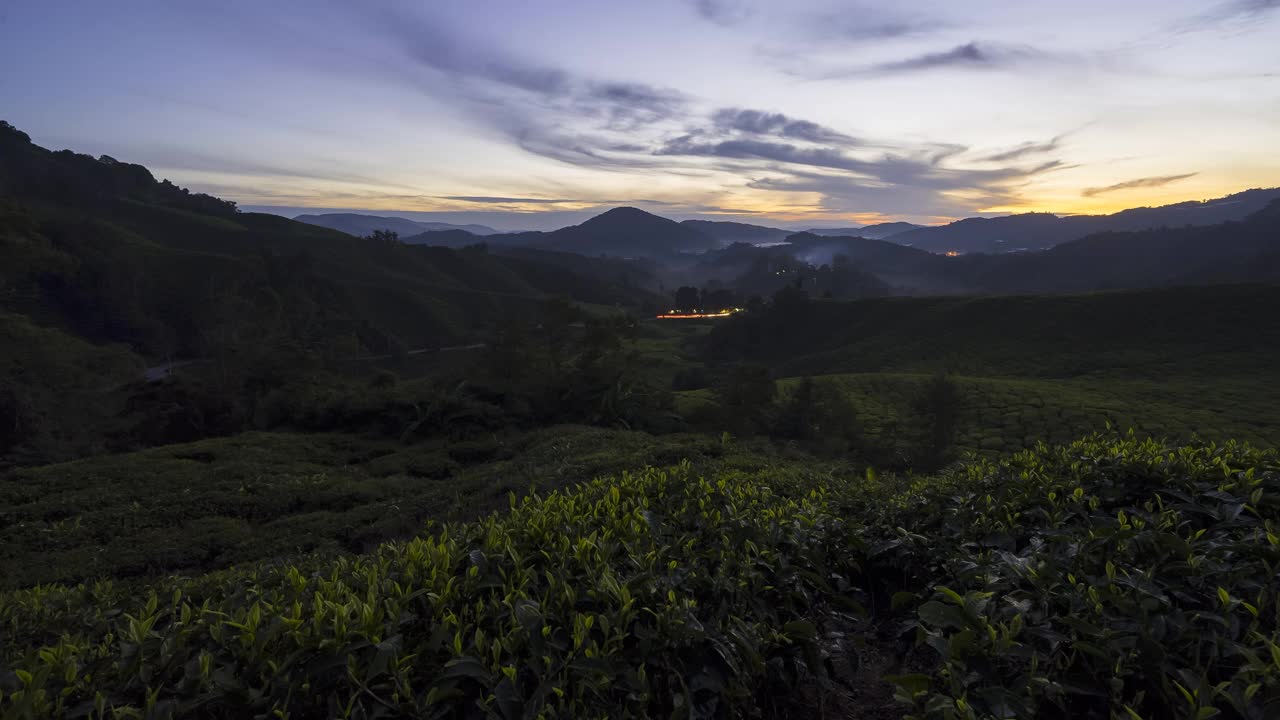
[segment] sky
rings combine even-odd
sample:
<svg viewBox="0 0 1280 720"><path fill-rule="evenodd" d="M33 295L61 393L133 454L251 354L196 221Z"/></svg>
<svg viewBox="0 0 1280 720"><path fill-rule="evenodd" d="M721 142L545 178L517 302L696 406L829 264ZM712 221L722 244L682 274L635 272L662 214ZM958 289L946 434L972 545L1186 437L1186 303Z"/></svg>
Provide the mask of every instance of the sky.
<svg viewBox="0 0 1280 720"><path fill-rule="evenodd" d="M677 219L700 217L791 227L859 225L898 220L932 224L968 216L1037 211L1092 213L1215 197L1280 181L1280 0L1000 0L859 2L734 0L525 0L187 2L6 0L0 4L0 116L44 144L139 163L183 186L284 213L339 209L488 224L500 229L548 229L579 221L609 206L631 205Z"/></svg>

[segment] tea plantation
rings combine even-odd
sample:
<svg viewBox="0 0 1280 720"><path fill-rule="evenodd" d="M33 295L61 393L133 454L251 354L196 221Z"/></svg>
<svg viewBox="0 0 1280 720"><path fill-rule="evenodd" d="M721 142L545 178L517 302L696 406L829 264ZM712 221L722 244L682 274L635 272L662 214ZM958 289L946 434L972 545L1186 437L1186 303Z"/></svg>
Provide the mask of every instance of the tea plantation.
<svg viewBox="0 0 1280 720"><path fill-rule="evenodd" d="M480 520L446 525L359 556L259 564L191 579L169 578L140 594L111 584L42 586L0 594L0 667L0 714L6 717L619 717L856 716L868 711L920 718L1269 718L1280 714L1280 457L1239 444L1174 446L1135 437L1096 437L1054 448L1043 446L995 460L972 459L933 477L888 477L786 464L750 470L685 464L613 475L580 486L531 494ZM882 703L886 682L895 685L899 705Z"/></svg>
<svg viewBox="0 0 1280 720"><path fill-rule="evenodd" d="M588 427L556 426L531 433L458 442L401 443L397 441L342 434L255 433L14 471L0 486L0 590L51 582L77 582L100 577L141 579L171 573L200 573L241 563L309 553L356 553L417 534L427 520L473 519L506 505L508 492L548 491L595 476L650 465L667 465L687 459L697 467L763 468L778 461L766 448L740 444L727 448L714 438L686 434L661 436Z"/></svg>

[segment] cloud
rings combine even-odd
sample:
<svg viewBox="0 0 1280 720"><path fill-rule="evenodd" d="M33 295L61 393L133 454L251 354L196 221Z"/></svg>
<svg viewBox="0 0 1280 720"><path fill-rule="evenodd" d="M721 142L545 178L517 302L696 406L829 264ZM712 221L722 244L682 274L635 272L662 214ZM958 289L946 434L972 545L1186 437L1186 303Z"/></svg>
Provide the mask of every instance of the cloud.
<svg viewBox="0 0 1280 720"><path fill-rule="evenodd" d="M771 113L757 110L733 108L717 110L712 117L715 126L721 130L729 130L758 135L774 135L785 138L821 143L854 144L856 140L848 135L812 122L789 117L781 113Z"/></svg>
<svg viewBox="0 0 1280 720"><path fill-rule="evenodd" d="M843 7L840 12L824 13L812 17L809 23L810 35L816 39L827 41L859 41L893 39L922 34L945 27L945 23L937 20L905 15L897 11L873 6Z"/></svg>
<svg viewBox="0 0 1280 720"><path fill-rule="evenodd" d="M1253 18L1280 9L1280 0L1230 0L1218 4L1196 17L1202 22L1217 23Z"/></svg>
<svg viewBox="0 0 1280 720"><path fill-rule="evenodd" d="M892 61L847 67L814 68L806 64L796 64L782 68L787 74L808 79L823 80L888 76L948 69L973 70L1004 70L1023 66L1044 64L1066 59L1048 52L1026 46L979 43L975 41L943 51L927 53Z"/></svg>
<svg viewBox="0 0 1280 720"><path fill-rule="evenodd" d="M753 13L753 8L744 0L691 0L692 5L699 16L706 20L715 24L727 27L739 24L748 18Z"/></svg>
<svg viewBox="0 0 1280 720"><path fill-rule="evenodd" d="M1160 187L1196 176L1197 172L1185 174L1143 178L1122 182L1108 186L1085 189L1081 194L1085 197L1093 197L1104 194L1136 188Z"/></svg>
<svg viewBox="0 0 1280 720"><path fill-rule="evenodd" d="M895 217L961 217L974 214L979 209L1008 203L1015 196L1011 188L999 186L979 186L961 191L942 191L927 184L887 184L845 176L811 172L798 172L785 176L769 176L753 179L747 186L761 190L794 193L811 193L819 195L819 208L826 212L843 214L873 212Z"/></svg>
<svg viewBox="0 0 1280 720"><path fill-rule="evenodd" d="M485 117L505 116L499 127L510 128L520 124L510 122L511 117L560 115L567 120L590 119L611 128L624 130L666 119L682 112L687 99L677 91L641 83L581 76L560 68L510 56L486 43L473 41L445 31L444 26L427 18L384 9L376 16L376 29L400 45L405 56L417 67L437 74L453 84L453 90Z"/></svg>
<svg viewBox="0 0 1280 720"><path fill-rule="evenodd" d="M1018 190L1036 176L1066 167L1060 160L1046 158L1030 165L1012 164L1001 167L969 167L952 165L969 148L954 144L922 144L916 147L868 155L864 147L801 144L757 137L715 137L714 130L698 129L666 141L654 152L660 156L707 158L722 164L722 170L736 174L753 171L758 175L746 184L749 188L774 192L818 194L822 210L841 213L874 211L914 216L970 214L983 207L1011 204L1016 200Z"/></svg>
<svg viewBox="0 0 1280 720"><path fill-rule="evenodd" d="M924 54L898 61L884 63L872 66L869 71L873 73L886 74L917 71L948 67L966 67L981 68L1002 67L1028 56L1029 52L1020 50L1012 51L980 47L975 41L941 52Z"/></svg>
<svg viewBox="0 0 1280 720"><path fill-rule="evenodd" d="M684 175L706 181L782 193L817 193L821 207L835 212L891 212L913 216L967 214L988 206L1013 203L1020 188L1036 176L1064 167L1052 154L1057 142L1028 144L993 154L977 166L962 162L969 148L956 143L920 142L890 145L860 138L856 134L781 112L741 107L724 107L701 114L697 101L673 89L620 79L591 77L511 57L495 46L446 32L441 25L405 21L385 31L394 50L398 41L418 84L435 94L443 89L452 102L526 152L570 165L613 172ZM867 75L915 72L948 67L1002 67L1039 58L1044 54L1027 48L973 43L943 51L844 71ZM457 195L445 199L494 205L527 203L550 205L569 201L546 198ZM907 33L907 21L878 15L856 32L847 28L846 37L871 28L883 35ZM710 19L722 6L712 4L698 10Z"/></svg>
<svg viewBox="0 0 1280 720"><path fill-rule="evenodd" d="M1061 163L1057 160L1044 162L1028 170L1013 168L953 170L940 164L954 153L923 150L915 156L887 154L873 159L858 158L837 148L823 147L803 147L788 143L741 139L712 142L700 142L696 135L685 135L669 141L656 151L658 155L696 156L741 160L762 160L785 164L846 171L863 175L868 179L893 184L927 184L938 189L960 189L977 184L1003 181L1010 178L1039 173L1060 167Z"/></svg>
<svg viewBox="0 0 1280 720"><path fill-rule="evenodd" d="M1001 163L1021 159L1028 156L1048 153L1057 150L1065 136L1059 135L1045 142L1038 143L1034 142L1025 142L1013 148L981 158L981 161Z"/></svg>
<svg viewBox="0 0 1280 720"><path fill-rule="evenodd" d="M473 196L436 196L440 199L473 203L492 204L562 204L580 202L575 200L519 197Z"/></svg>

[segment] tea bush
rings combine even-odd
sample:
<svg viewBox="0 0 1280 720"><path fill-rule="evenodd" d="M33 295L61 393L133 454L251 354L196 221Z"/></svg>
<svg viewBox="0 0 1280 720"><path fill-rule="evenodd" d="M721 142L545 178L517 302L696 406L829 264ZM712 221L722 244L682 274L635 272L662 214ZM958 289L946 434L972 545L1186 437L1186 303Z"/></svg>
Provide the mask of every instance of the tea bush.
<svg viewBox="0 0 1280 720"><path fill-rule="evenodd" d="M847 541L844 521L827 512L824 491L783 493L750 476L726 475L714 481L694 478L686 465L669 472L653 470L592 483L579 490L512 502L510 514L467 525L446 526L434 534L311 573L284 566L221 576L204 592L177 584L135 606L97 605L93 588L70 593L42 587L4 596L1 627L12 634L37 623L66 633L48 646L23 653L5 687L0 708L11 715L160 716L456 717L486 713L501 716L641 717L677 712L703 718L752 704L765 678L786 687L817 660L817 627L807 618L849 592L860 554Z"/></svg>
<svg viewBox="0 0 1280 720"><path fill-rule="evenodd" d="M891 660L902 712L914 718L1269 718L1280 712L1280 462L1275 454L1235 444L1176 447L1132 437L1094 437L1055 449L1042 445L999 461L973 458L932 477L824 474L785 464L699 476L687 463L667 471L652 469L512 502L510 510L476 522L449 525L357 558L313 558L161 582L140 601L110 584L38 587L0 595L0 668L0 715L96 717L736 717L780 711L800 686L838 693L839 666L857 662L840 636L855 633Z"/></svg>
<svg viewBox="0 0 1280 720"><path fill-rule="evenodd" d="M886 523L903 526L892 564L928 569L934 591L898 602L917 602L915 630L941 663L934 673L899 677L900 694L921 718L1065 718L1069 717L1156 718L1272 718L1280 715L1280 464L1275 455L1235 445L1172 448L1131 437L1123 440L1096 439L1051 451L1042 447L997 464L982 461L899 495L899 508Z"/></svg>
<svg viewBox="0 0 1280 720"><path fill-rule="evenodd" d="M472 520L506 506L508 492L545 491L578 483L583 479L649 465L666 466L687 458L697 469L730 467L760 468L776 460L739 442L728 454L718 439L693 435L662 435L575 426L557 426L532 432L499 435L482 443L422 442L408 445L374 437L334 434L255 433L20 470L0 477L0 591L50 583L90 582L100 578L142 580L172 574L198 574L246 563L316 553L366 552L387 541L414 537L427 520Z"/></svg>

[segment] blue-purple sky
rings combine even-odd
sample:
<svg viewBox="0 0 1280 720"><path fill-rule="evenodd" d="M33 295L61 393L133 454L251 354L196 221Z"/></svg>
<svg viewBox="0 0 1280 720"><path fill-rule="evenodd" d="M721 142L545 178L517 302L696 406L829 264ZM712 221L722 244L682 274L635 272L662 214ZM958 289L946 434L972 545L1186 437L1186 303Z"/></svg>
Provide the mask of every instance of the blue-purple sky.
<svg viewBox="0 0 1280 720"><path fill-rule="evenodd" d="M899 219L930 223L971 215L1036 210L1091 212L1217 196L1249 187L1280 185L1280 0L1000 0L860 2L732 0L591 0L386 2L7 0L0 4L0 116L29 133L37 143L143 163L161 177L247 205L432 212L441 220L485 222L501 229L556 227L611 205L631 204L671 217L709 217L796 226L858 224Z"/></svg>

